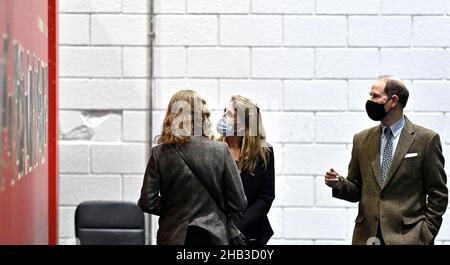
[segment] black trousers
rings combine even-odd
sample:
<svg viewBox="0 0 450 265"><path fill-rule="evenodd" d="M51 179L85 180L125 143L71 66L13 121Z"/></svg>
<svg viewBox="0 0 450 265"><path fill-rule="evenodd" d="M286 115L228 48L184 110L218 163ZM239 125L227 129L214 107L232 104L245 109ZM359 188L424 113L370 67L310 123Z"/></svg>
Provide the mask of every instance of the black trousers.
<svg viewBox="0 0 450 265"><path fill-rule="evenodd" d="M377 232L377 237L380 241L380 245L386 245L384 241L383 237L381 233L381 228L379 224Z"/></svg>
<svg viewBox="0 0 450 265"><path fill-rule="evenodd" d="M210 237L209 232L204 229L200 227L194 226L189 226L187 230L187 232L185 241L185 245L211 245L212 243L210 239Z"/></svg>

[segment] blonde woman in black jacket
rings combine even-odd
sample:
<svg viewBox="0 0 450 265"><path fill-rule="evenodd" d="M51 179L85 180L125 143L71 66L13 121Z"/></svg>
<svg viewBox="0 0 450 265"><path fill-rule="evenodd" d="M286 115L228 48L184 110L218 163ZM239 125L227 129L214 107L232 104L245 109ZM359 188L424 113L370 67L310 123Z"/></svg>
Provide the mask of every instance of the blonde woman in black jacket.
<svg viewBox="0 0 450 265"><path fill-rule="evenodd" d="M233 96L224 110L223 118L218 122L217 131L222 135L218 140L228 144L232 155L239 169L248 205L241 218L236 224L247 240L247 244L252 245L265 245L273 234L273 232L267 216L275 196L275 185L274 152L272 146L266 143L265 134L260 111L258 106L249 99L242 96Z"/></svg>

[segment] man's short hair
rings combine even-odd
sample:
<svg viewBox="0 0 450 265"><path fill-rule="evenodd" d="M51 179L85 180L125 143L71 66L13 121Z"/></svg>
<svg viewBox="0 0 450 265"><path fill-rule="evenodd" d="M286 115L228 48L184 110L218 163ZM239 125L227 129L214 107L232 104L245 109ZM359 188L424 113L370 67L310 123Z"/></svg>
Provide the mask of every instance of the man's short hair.
<svg viewBox="0 0 450 265"><path fill-rule="evenodd" d="M383 75L378 78L378 80L382 80L385 84L384 91L388 96L389 97L393 97L391 96L396 95L399 97L399 103L403 110L406 107L409 96L409 92L404 83L399 79L395 77L388 75Z"/></svg>

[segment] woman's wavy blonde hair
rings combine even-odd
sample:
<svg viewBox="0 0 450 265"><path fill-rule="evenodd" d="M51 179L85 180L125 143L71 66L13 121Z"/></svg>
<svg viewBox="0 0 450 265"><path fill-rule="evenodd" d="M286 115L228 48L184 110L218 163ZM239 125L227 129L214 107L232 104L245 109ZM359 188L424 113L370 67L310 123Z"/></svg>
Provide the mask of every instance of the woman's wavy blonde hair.
<svg viewBox="0 0 450 265"><path fill-rule="evenodd" d="M213 134L210 129L211 123L209 119L210 115L210 111L205 100L192 90L182 90L175 93L172 97L169 103L163 123L161 134L156 137L157 144L185 143L190 140L192 135L201 135L209 138L213 138Z"/></svg>
<svg viewBox="0 0 450 265"><path fill-rule="evenodd" d="M240 155L238 163L238 167L241 172L246 170L251 174L253 174L256 164L257 158L262 159L264 166L264 171L267 170L268 160L270 149L267 147L265 130L263 126L261 114L258 106L248 98L240 95L233 95L230 101L233 105L237 115L242 115L241 120L243 120L245 124L245 132L243 137ZM218 141L226 142L226 136L220 136ZM256 121L256 128L250 128L251 121Z"/></svg>

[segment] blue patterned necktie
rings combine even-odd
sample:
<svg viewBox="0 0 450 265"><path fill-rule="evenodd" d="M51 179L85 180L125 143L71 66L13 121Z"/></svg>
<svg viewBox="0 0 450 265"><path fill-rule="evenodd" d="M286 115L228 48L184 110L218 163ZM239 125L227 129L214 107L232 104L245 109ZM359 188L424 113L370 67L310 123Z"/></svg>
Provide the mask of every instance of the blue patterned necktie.
<svg viewBox="0 0 450 265"><path fill-rule="evenodd" d="M381 171L380 182L381 183L383 187L384 185L387 177L392 163L393 147L393 136L392 132L390 128L385 128L384 130L384 134L387 140L384 148L383 155L383 159L381 167Z"/></svg>

